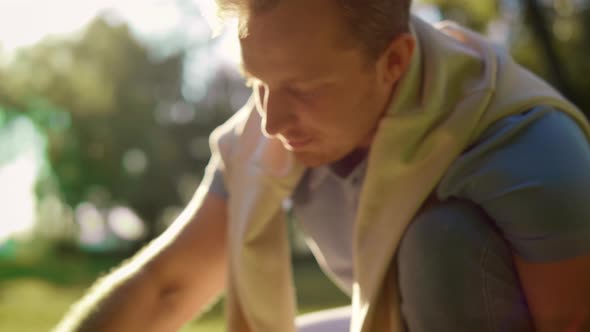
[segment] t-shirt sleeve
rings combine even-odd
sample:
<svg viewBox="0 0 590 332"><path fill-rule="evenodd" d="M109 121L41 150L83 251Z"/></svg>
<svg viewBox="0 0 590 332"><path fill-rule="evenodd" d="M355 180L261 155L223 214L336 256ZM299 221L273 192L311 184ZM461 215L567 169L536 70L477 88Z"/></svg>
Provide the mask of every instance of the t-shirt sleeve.
<svg viewBox="0 0 590 332"><path fill-rule="evenodd" d="M538 107L528 112L509 117L497 123L485 132L478 142L453 163L439 185L437 193L441 200L452 196L470 200L481 206L496 224L516 253L525 259L534 262L551 262L590 253L590 146L587 138L576 122L565 113L546 107Z"/></svg>
<svg viewBox="0 0 590 332"><path fill-rule="evenodd" d="M215 170L210 184L208 192L215 194L225 199L229 198L228 197L228 193L225 187L225 185L223 177L223 174L219 169Z"/></svg>
<svg viewBox="0 0 590 332"><path fill-rule="evenodd" d="M205 174L202 181L201 185L205 187L208 193L211 193L216 195L227 200L228 196L228 192L226 188L223 173L221 169L221 164L217 160L216 156L213 156L209 162L205 170Z"/></svg>

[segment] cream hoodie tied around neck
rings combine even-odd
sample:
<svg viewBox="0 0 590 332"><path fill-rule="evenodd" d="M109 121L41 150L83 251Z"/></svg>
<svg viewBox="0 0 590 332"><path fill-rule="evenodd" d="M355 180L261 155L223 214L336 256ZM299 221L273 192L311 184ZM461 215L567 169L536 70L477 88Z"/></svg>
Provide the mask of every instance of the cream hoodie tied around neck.
<svg viewBox="0 0 590 332"><path fill-rule="evenodd" d="M493 46L481 36L458 26L446 23L434 26L414 17L411 24L418 46L408 70L396 88L389 108L379 124L376 136L369 153L367 170L355 222L353 252L354 275L351 332L396 332L404 330L401 314L396 269L393 257L406 227L431 193L450 165L483 131L500 118L523 112L535 106L547 105L570 114L590 138L590 128L581 112L547 84L518 65L502 50ZM229 196L229 273L227 295L228 332L294 332L296 309L290 256L282 203L293 191L305 170L282 145L278 140L264 137L261 131L261 118L249 101L244 107L211 135L213 165L222 169Z"/></svg>

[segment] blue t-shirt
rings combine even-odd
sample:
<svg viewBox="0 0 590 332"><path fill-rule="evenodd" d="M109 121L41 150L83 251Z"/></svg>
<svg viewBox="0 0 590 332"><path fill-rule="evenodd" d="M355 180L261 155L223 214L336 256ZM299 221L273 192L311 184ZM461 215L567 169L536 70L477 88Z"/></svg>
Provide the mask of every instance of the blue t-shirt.
<svg viewBox="0 0 590 332"><path fill-rule="evenodd" d="M441 201L452 197L471 201L482 207L494 221L514 251L527 260L537 262L549 262L568 258L590 252L590 145L581 129L568 115L550 108L541 106L524 113L505 118L495 123L482 134L479 139L454 161L436 188L436 194ZM295 217L303 230L315 256L339 286L349 293L352 287L352 230L366 165L364 160L345 178L339 177L326 166L308 170L292 196ZM208 190L224 197L229 196L224 186L222 173L217 170Z"/></svg>

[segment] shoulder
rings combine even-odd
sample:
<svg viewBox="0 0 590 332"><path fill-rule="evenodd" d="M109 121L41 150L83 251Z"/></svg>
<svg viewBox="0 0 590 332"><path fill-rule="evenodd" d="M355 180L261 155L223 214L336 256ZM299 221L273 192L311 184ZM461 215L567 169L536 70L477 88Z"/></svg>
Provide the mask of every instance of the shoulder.
<svg viewBox="0 0 590 332"><path fill-rule="evenodd" d="M514 179L523 177L540 182L566 181L571 179L590 176L581 166L590 162L590 147L588 139L576 122L565 113L550 107L540 106L526 112L505 118L495 123L481 135L479 139L451 164L437 188L438 195L442 198L453 196L468 196L475 200L484 200L483 193L487 187L503 184L509 185Z"/></svg>
<svg viewBox="0 0 590 332"><path fill-rule="evenodd" d="M480 139L452 164L437 188L438 198L445 199L451 196L469 200L481 206L496 223L509 241L523 257L542 260L570 254L584 246L590 252L590 239L590 205L586 202L590 194L590 145L586 136L575 120L564 113L549 107L537 107L525 113L503 119L487 130Z"/></svg>
<svg viewBox="0 0 590 332"><path fill-rule="evenodd" d="M243 107L242 107L231 117L221 125L216 128L210 135L209 139L213 154L220 153L224 154L229 152L225 150L231 149L231 147L244 129L249 120L253 116L251 116L255 111L254 101L250 98Z"/></svg>

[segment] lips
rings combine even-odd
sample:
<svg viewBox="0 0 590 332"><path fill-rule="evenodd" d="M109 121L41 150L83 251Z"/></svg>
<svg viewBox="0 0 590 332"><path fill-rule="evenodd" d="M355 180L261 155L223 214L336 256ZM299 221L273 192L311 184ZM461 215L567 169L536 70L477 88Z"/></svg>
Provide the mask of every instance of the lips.
<svg viewBox="0 0 590 332"><path fill-rule="evenodd" d="M297 150L301 149L306 146L311 142L311 138L299 139L291 139L285 138L283 142L284 142L285 147L289 150Z"/></svg>

